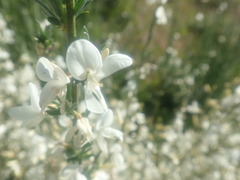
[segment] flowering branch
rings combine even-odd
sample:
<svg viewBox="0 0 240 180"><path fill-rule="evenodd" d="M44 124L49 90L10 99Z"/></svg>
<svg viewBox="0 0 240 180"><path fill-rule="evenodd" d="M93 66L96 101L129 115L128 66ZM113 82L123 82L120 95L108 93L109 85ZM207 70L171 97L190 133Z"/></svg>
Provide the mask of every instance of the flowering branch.
<svg viewBox="0 0 240 180"><path fill-rule="evenodd" d="M76 38L76 18L74 10L75 4L75 0L67 0L66 3L66 26L67 42L69 46ZM76 104L77 103L78 95L78 88L77 84L75 80L72 80L71 83L71 88L69 89L70 91L70 96L72 104Z"/></svg>
<svg viewBox="0 0 240 180"><path fill-rule="evenodd" d="M61 27L66 31L66 35L68 47L66 53L66 61L68 73L52 62L44 57L40 57L36 65L36 75L42 81L46 83L39 94L37 88L33 83L29 84L30 99L31 101L29 105L25 105L14 107L9 110L9 115L13 118L21 120L23 125L28 128L33 128L39 124L43 120L45 116L52 115L66 115L73 121L66 132L63 143L67 145L62 147L69 163L76 163L75 165L66 167L63 171L67 179L73 179L70 177L86 177L80 174L81 161L87 159L92 156L98 158L97 151L101 151L106 157L109 153L108 146L108 139L116 139L123 140L123 132L112 127L114 119L113 111L109 109L101 90L102 85L100 81L105 78L118 71L131 65L133 60L128 56L123 54L109 54L109 50L99 51L97 47L88 40L84 39L77 39L76 26L76 19L83 14L88 13L85 9L91 0L66 0L63 4L56 0L51 0L51 7L39 0L36 0L41 6L51 24ZM79 92L79 81L83 86L83 95L81 99L85 104L84 111L78 112Z"/></svg>

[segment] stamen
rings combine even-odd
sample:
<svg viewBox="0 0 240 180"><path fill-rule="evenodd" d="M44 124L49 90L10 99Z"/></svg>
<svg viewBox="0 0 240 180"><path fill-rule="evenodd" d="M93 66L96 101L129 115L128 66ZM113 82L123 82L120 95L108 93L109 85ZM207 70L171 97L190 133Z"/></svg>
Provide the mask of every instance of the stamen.
<svg viewBox="0 0 240 180"><path fill-rule="evenodd" d="M95 77L91 75L90 71L87 71L86 76L87 80L91 81L92 82L96 85L100 87L103 87L103 85L104 84L100 83L99 82Z"/></svg>

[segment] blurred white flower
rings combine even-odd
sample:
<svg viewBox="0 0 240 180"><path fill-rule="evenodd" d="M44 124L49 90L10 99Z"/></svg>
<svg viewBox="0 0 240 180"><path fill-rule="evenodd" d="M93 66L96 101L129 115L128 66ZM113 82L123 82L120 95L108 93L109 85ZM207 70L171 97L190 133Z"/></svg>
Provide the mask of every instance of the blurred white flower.
<svg viewBox="0 0 240 180"><path fill-rule="evenodd" d="M39 24L42 30L45 31L47 27L51 25L47 19L42 20L44 21L39 22Z"/></svg>
<svg viewBox="0 0 240 180"><path fill-rule="evenodd" d="M22 77L19 79L19 83L21 83L23 85L27 84L25 83L36 81L35 78L35 73L31 65L29 64L25 64L23 68L16 73L15 78Z"/></svg>
<svg viewBox="0 0 240 180"><path fill-rule="evenodd" d="M86 118L79 118L81 119L77 119L76 124L76 125L70 128L67 133L65 137L65 141L68 142L70 142L73 137L76 136L80 135L80 134L84 135L89 142L90 142L94 139L92 129L88 119ZM80 139L79 142L80 144Z"/></svg>
<svg viewBox="0 0 240 180"><path fill-rule="evenodd" d="M12 71L14 68L14 63L13 65L12 61L6 61L3 65L5 68L5 70L10 71Z"/></svg>
<svg viewBox="0 0 240 180"><path fill-rule="evenodd" d="M0 30L2 30L6 28L6 22L3 17L1 13L0 16Z"/></svg>
<svg viewBox="0 0 240 180"><path fill-rule="evenodd" d="M15 33L11 30L7 28L7 24L2 14L0 14L0 42L8 44L10 44L14 42L14 37L13 39L14 34Z"/></svg>
<svg viewBox="0 0 240 180"><path fill-rule="evenodd" d="M87 180L87 178L81 173L80 172L79 165L75 164L71 165L69 165L62 170L62 176L61 180Z"/></svg>
<svg viewBox="0 0 240 180"><path fill-rule="evenodd" d="M222 2L221 4L220 2L219 9L221 11L225 11L228 7L228 2Z"/></svg>
<svg viewBox="0 0 240 180"><path fill-rule="evenodd" d="M93 180L110 180L109 174L106 174L108 173L102 170L97 170L99 171L96 171L94 175Z"/></svg>
<svg viewBox="0 0 240 180"><path fill-rule="evenodd" d="M86 79L85 90L85 102L88 110L92 112L98 113L102 113L102 112L107 110L107 105L103 96L100 89L101 84L98 82L102 79L106 77L119 70L129 66L132 64L132 59L126 55L120 54L115 54L107 56L103 61L100 53L96 47L89 41L82 39L77 40L70 45L67 51L66 60L68 69L75 79L82 81Z"/></svg>
<svg viewBox="0 0 240 180"><path fill-rule="evenodd" d="M168 0L146 0L146 3L150 5L155 3L158 2L162 3L163 4L167 3Z"/></svg>
<svg viewBox="0 0 240 180"><path fill-rule="evenodd" d="M226 42L226 38L227 40L226 36L222 35L221 34L218 38L218 42L221 43L222 43Z"/></svg>
<svg viewBox="0 0 240 180"><path fill-rule="evenodd" d="M30 57L30 55L26 53L25 53L21 54L21 55L19 59L20 62L24 64L31 63L32 61L32 57Z"/></svg>
<svg viewBox="0 0 240 180"><path fill-rule="evenodd" d="M1 91L2 93L15 94L17 92L17 88L15 84L15 78L13 76L9 75L5 77L1 77L0 82Z"/></svg>
<svg viewBox="0 0 240 180"><path fill-rule="evenodd" d="M5 60L10 58L10 54L5 50L0 47L0 60Z"/></svg>
<svg viewBox="0 0 240 180"><path fill-rule="evenodd" d="M60 55L57 55L54 60L55 63L56 61L56 66L57 64L60 68L65 69L67 68L64 57Z"/></svg>
<svg viewBox="0 0 240 180"><path fill-rule="evenodd" d="M201 112L201 110L197 101L194 101L186 107L186 111L193 114L197 114Z"/></svg>
<svg viewBox="0 0 240 180"><path fill-rule="evenodd" d="M47 59L43 57L41 57L38 61L36 67L36 73L39 79L43 81L47 82L47 83L44 87L40 96L40 106L43 110L49 103L51 103L55 96L61 93L63 93L66 88L66 85L71 81L61 68L56 65L52 63Z"/></svg>
<svg viewBox="0 0 240 180"><path fill-rule="evenodd" d="M97 143L98 146L104 154L108 154L107 143L105 139L106 138L113 138L115 137L121 140L122 142L123 138L123 133L120 131L109 126L111 126L113 122L113 114L112 110L108 109L107 111L103 113L98 121L97 121L95 129L95 139Z"/></svg>
<svg viewBox="0 0 240 180"><path fill-rule="evenodd" d="M168 3L167 2L168 0L160 0L162 4Z"/></svg>
<svg viewBox="0 0 240 180"><path fill-rule="evenodd" d="M160 25L168 24L167 23L167 16L165 10L163 6L159 6L156 11L155 13L156 19L156 23Z"/></svg>
<svg viewBox="0 0 240 180"><path fill-rule="evenodd" d="M44 111L42 110L41 109L39 105L39 94L37 88L34 84L30 83L29 83L30 101L31 102L30 105L25 105L11 108L9 111L9 114L12 118L17 119L22 121L22 125L28 128L31 128L35 126L42 121L45 115Z"/></svg>
<svg viewBox="0 0 240 180"><path fill-rule="evenodd" d="M18 161L16 160L10 160L12 161L8 161L6 165L13 171L16 176L20 176L22 172L21 171L21 167Z"/></svg>
<svg viewBox="0 0 240 180"><path fill-rule="evenodd" d="M200 12L195 15L195 19L198 21L202 21L204 18L204 14Z"/></svg>
<svg viewBox="0 0 240 180"><path fill-rule="evenodd" d="M146 0L146 3L150 5L156 3L156 0Z"/></svg>
<svg viewBox="0 0 240 180"><path fill-rule="evenodd" d="M66 115L60 115L58 118L59 125L61 125L63 127L69 127L71 125L71 121L70 117L69 117Z"/></svg>
<svg viewBox="0 0 240 180"><path fill-rule="evenodd" d="M115 174L122 172L126 169L127 166L125 162L123 154L121 145L119 144L115 144L110 148L111 160L113 165L113 169L112 170L114 173Z"/></svg>

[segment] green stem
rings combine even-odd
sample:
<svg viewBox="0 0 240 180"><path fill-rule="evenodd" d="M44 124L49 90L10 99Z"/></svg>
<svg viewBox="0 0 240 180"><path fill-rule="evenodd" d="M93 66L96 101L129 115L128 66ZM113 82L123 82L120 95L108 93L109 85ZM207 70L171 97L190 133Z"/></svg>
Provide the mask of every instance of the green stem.
<svg viewBox="0 0 240 180"><path fill-rule="evenodd" d="M67 39L68 45L70 45L76 38L76 19L74 11L75 1L76 0L67 0L66 3L66 23Z"/></svg>
<svg viewBox="0 0 240 180"><path fill-rule="evenodd" d="M66 24L67 42L68 46L75 40L77 35L76 34L76 18L74 10L75 2L75 0L66 0ZM69 100L73 103L71 104L76 104L78 99L77 95L78 95L77 91L78 91L77 85L75 80L74 80L72 81L71 82L71 88L69 89L71 92L71 98ZM77 109L77 106L76 107Z"/></svg>

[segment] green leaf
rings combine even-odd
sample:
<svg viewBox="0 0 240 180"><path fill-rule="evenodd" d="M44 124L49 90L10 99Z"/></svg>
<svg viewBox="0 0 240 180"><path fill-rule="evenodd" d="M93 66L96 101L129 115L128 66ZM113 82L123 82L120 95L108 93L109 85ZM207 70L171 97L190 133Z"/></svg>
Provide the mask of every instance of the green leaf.
<svg viewBox="0 0 240 180"><path fill-rule="evenodd" d="M84 159L88 159L94 155L92 154L84 154L80 156L81 160Z"/></svg>
<svg viewBox="0 0 240 180"><path fill-rule="evenodd" d="M61 7L59 3L59 1L55 0L47 0L49 1L51 5L58 17L62 17L62 12L60 7Z"/></svg>
<svg viewBox="0 0 240 180"><path fill-rule="evenodd" d="M79 18L80 15L87 14L90 12L88 11L82 11L78 16Z"/></svg>
<svg viewBox="0 0 240 180"><path fill-rule="evenodd" d="M87 143L83 145L82 148L82 152L87 153L90 149L92 145L91 143Z"/></svg>
<svg viewBox="0 0 240 180"><path fill-rule="evenodd" d="M47 114L54 116L61 115L60 110L61 109L53 109L45 111L47 112Z"/></svg>
<svg viewBox="0 0 240 180"><path fill-rule="evenodd" d="M40 0L35 0L41 7L44 12L45 15L49 17L55 17L56 16L54 12L45 4Z"/></svg>
<svg viewBox="0 0 240 180"><path fill-rule="evenodd" d="M54 17L49 17L47 18L50 23L57 26L61 26L63 24L59 21L60 20Z"/></svg>
<svg viewBox="0 0 240 180"><path fill-rule="evenodd" d="M74 10L75 14L77 14L78 10L79 12L82 7L85 1L86 0L78 0L75 4Z"/></svg>
<svg viewBox="0 0 240 180"><path fill-rule="evenodd" d="M88 13L88 11L84 11L86 7L90 4L90 2L94 1L92 0L78 0L81 1L81 5L80 3L75 9L76 20L77 19L81 16L80 15ZM83 13L84 12L86 13Z"/></svg>

